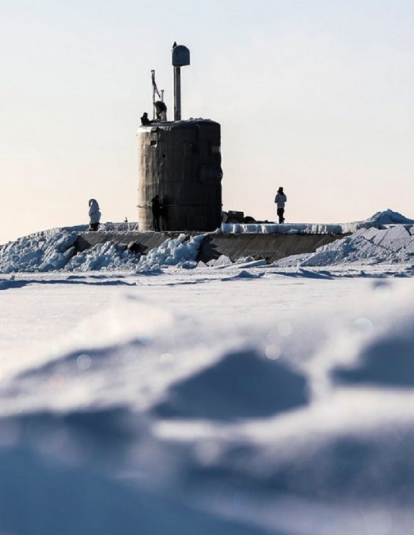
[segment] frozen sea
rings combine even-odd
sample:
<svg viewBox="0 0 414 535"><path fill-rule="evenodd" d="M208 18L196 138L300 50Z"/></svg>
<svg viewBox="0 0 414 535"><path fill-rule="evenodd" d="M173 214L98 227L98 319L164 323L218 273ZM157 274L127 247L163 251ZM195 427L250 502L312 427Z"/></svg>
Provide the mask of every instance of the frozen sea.
<svg viewBox="0 0 414 535"><path fill-rule="evenodd" d="M312 254L270 265L247 258L234 265L224 258L209 267L195 262L197 243L183 239L165 244L149 258L134 259L114 245L88 252L81 261L70 255L71 230L35 234L0 250L0 535L208 535L410 535L414 521L414 272L411 257L411 219L396 223L362 227L349 236Z"/></svg>

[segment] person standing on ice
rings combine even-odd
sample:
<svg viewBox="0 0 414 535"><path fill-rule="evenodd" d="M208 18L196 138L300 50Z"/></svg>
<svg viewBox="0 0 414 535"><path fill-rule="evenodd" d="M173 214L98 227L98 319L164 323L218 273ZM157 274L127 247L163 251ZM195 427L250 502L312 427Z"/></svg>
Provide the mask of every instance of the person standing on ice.
<svg viewBox="0 0 414 535"><path fill-rule="evenodd" d="M89 202L89 220L90 218L89 228L92 232L98 230L101 214L98 203L95 199L90 199Z"/></svg>
<svg viewBox="0 0 414 535"><path fill-rule="evenodd" d="M285 204L287 201L287 197L283 190L283 187L279 187L275 199L274 203L275 202L277 206L277 214L279 218L279 224L284 223L285 219L284 218Z"/></svg>

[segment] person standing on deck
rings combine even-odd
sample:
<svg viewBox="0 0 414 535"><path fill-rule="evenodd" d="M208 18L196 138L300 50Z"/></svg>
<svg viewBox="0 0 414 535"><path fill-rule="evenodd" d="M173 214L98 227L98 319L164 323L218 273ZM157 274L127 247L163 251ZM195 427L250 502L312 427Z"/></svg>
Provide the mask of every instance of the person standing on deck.
<svg viewBox="0 0 414 535"><path fill-rule="evenodd" d="M274 203L275 202L277 206L277 213L279 220L279 224L280 224L284 223L285 219L284 220L285 204L287 201L287 197L283 190L283 187L279 187L275 199Z"/></svg>
<svg viewBox="0 0 414 535"><path fill-rule="evenodd" d="M160 218L162 207L160 202L159 195L156 195L151 201L152 214L153 218L153 226L155 231L159 232L160 230Z"/></svg>
<svg viewBox="0 0 414 535"><path fill-rule="evenodd" d="M89 230L96 231L98 230L101 214L98 202L94 199L90 199L89 202L89 213L88 211L89 219Z"/></svg>

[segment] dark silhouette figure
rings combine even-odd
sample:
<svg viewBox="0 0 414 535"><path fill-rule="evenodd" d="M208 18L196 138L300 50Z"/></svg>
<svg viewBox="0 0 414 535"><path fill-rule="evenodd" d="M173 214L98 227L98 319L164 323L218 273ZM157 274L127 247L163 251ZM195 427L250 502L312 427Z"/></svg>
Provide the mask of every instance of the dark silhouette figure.
<svg viewBox="0 0 414 535"><path fill-rule="evenodd" d="M148 117L148 113L146 112L144 112L142 117L141 118L141 124L142 126L146 126L150 124L151 122Z"/></svg>
<svg viewBox="0 0 414 535"><path fill-rule="evenodd" d="M167 119L167 108L166 104L162 101L158 101L154 102L154 104L155 109L156 113L156 117L158 121L166 121Z"/></svg>
<svg viewBox="0 0 414 535"><path fill-rule="evenodd" d="M155 231L159 232L160 230L160 218L162 210L162 207L159 199L159 195L157 195L151 200L152 206L153 226Z"/></svg>
<svg viewBox="0 0 414 535"><path fill-rule="evenodd" d="M279 187L275 199L274 203L275 202L277 206L277 213L279 220L279 224L280 224L284 223L285 219L284 220L285 204L287 201L287 197L283 190L283 187Z"/></svg>

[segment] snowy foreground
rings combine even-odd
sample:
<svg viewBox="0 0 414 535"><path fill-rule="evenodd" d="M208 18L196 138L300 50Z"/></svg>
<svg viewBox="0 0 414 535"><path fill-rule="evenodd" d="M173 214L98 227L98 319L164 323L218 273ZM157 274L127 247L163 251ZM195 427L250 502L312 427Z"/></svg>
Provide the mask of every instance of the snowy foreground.
<svg viewBox="0 0 414 535"><path fill-rule="evenodd" d="M414 456L414 285L410 222L368 226L310 255L287 259L271 266L248 258L234 265L223 257L212 266L196 264L197 242L183 239L165 244L146 258L134 258L126 251L93 252L83 258L95 262L95 271L86 270L84 261L67 270L68 261L50 270L72 246L59 241L71 231L42 233L1 249L0 300L0 535L350 535L410 535L414 521Z"/></svg>

